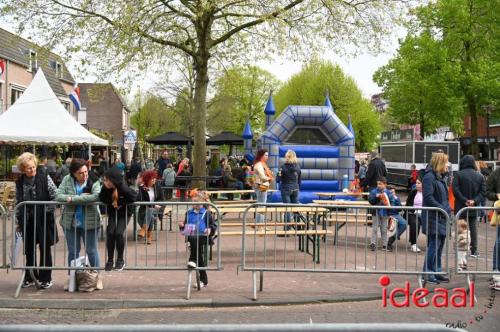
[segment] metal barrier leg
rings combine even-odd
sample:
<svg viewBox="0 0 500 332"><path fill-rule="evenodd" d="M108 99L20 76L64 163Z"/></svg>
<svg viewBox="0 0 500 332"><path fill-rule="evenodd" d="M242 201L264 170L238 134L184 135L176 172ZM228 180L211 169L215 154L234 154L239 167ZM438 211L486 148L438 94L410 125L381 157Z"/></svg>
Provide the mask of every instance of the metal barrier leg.
<svg viewBox="0 0 500 332"><path fill-rule="evenodd" d="M262 292L263 290L263 286L264 272L262 271L260 271L260 278L259 282L260 280L259 291Z"/></svg>
<svg viewBox="0 0 500 332"><path fill-rule="evenodd" d="M257 279L256 273L258 272L254 271L252 273L252 300L257 300L257 287L256 283L257 283L256 279Z"/></svg>
<svg viewBox="0 0 500 332"><path fill-rule="evenodd" d="M29 269L29 271L31 278L34 282L37 289L41 289L41 285L38 280L35 276L34 270L33 269Z"/></svg>
<svg viewBox="0 0 500 332"><path fill-rule="evenodd" d="M188 271L187 286L187 290L186 299L189 300L190 300L191 292L192 273L194 271L191 269L189 270Z"/></svg>
<svg viewBox="0 0 500 332"><path fill-rule="evenodd" d="M23 270L20 281L16 289L16 291L14 295L14 298L18 298L20 294L21 288L22 285L25 277L26 271L27 270Z"/></svg>
<svg viewBox="0 0 500 332"><path fill-rule="evenodd" d="M200 279L200 271L198 270L196 270L196 280L197 290L199 291L201 290Z"/></svg>

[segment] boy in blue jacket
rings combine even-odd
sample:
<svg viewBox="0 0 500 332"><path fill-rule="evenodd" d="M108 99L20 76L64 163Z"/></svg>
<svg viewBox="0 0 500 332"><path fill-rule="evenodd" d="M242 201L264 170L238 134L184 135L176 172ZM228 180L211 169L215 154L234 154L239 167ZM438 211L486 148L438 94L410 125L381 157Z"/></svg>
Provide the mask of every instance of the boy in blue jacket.
<svg viewBox="0 0 500 332"><path fill-rule="evenodd" d="M382 250L387 251L392 251L387 247L388 242L387 233L388 224L388 220L390 213L390 209L380 209L376 211L375 218L373 219L372 228L371 240L370 247L371 251L375 251L377 246L376 247L377 239L377 228L380 228L380 231L383 245ZM368 199L371 205L386 206L391 206L391 201L394 202L395 200L391 191L387 189L387 181L385 177L379 177L377 181L377 188L371 190Z"/></svg>
<svg viewBox="0 0 500 332"><path fill-rule="evenodd" d="M200 202L186 212L185 220L179 224L181 232L186 236L188 241L190 244L190 256L188 262L188 267L193 269L198 267L202 268L207 266L205 260L205 250L209 242L210 235L215 233L217 226L210 211L206 207L202 205L206 200L205 193L196 191L192 197L192 202ZM200 271L200 285L202 288L207 286L208 282L208 278L206 270L201 269Z"/></svg>

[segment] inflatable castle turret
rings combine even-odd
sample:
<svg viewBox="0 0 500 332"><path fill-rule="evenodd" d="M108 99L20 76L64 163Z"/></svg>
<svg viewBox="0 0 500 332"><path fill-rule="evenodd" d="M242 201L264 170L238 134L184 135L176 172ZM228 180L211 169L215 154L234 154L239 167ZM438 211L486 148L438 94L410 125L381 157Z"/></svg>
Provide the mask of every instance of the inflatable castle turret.
<svg viewBox="0 0 500 332"><path fill-rule="evenodd" d="M267 149L269 153L268 165L275 174L284 162L284 156L288 150L292 150L296 153L302 174L301 178L300 199L301 203L308 203L317 198L316 192L334 192L341 191L342 180L346 174L350 182L354 179L355 155L355 138L351 121L347 127L335 113L328 95L323 106L289 106L272 122L272 117L276 114L271 95L268 100L264 111L266 115L266 130L257 141L257 147ZM281 196L279 192L274 192L271 198L271 202L281 202Z"/></svg>
<svg viewBox="0 0 500 332"><path fill-rule="evenodd" d="M247 120L244 129L242 136L244 140L244 154L247 155L251 155L252 153L252 144L253 134L251 129L250 120Z"/></svg>

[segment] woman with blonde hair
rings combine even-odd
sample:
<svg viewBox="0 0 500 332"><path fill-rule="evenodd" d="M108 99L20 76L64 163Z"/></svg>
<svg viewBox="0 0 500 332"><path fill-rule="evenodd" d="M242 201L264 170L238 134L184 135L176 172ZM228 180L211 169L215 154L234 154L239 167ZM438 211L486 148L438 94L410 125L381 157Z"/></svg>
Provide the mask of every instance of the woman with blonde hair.
<svg viewBox="0 0 500 332"><path fill-rule="evenodd" d="M52 210L43 205L27 204L17 210L16 217L18 230L23 234L24 246L24 252L26 256L26 261L25 266L33 268L36 266L36 245L38 244L40 253L39 264L40 267L51 267L52 263L51 246L57 243L58 239L53 208ZM17 157L17 166L22 174L20 178L16 181L16 204L27 201L52 201L56 196L56 187L49 175L42 169L38 168L38 160L32 153L26 152ZM40 282L42 290L52 287L52 274L50 269L34 270L34 275ZM22 287L26 288L34 285L31 274L26 271Z"/></svg>
<svg viewBox="0 0 500 332"><path fill-rule="evenodd" d="M296 154L293 150L288 150L285 156L285 163L281 167L278 174L277 180L280 184L280 188L282 200L283 203L287 204L299 204L299 192L301 180L301 172L300 168ZM286 223L290 222L290 213L286 213L285 218ZM286 230L290 229L290 225L284 228Z"/></svg>
<svg viewBox="0 0 500 332"><path fill-rule="evenodd" d="M451 211L448 199L448 192L447 185L443 176L447 172L448 156L443 153L433 153L429 166L426 168L423 180L423 207L434 207L442 209L449 215ZM434 211L422 211L422 232L427 235L427 250L424 262L424 272L441 272L442 269L441 258L447 232L447 220L444 215ZM447 277L437 274L430 274L426 277L428 282L436 284L450 281Z"/></svg>

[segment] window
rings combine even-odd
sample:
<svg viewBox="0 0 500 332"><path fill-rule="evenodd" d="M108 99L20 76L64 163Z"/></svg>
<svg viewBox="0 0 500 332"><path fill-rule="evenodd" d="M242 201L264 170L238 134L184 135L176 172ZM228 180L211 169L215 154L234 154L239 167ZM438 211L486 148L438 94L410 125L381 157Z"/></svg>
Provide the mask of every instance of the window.
<svg viewBox="0 0 500 332"><path fill-rule="evenodd" d="M296 144L317 145L331 145L330 141L319 128L297 128L287 140L286 143L291 144Z"/></svg>
<svg viewBox="0 0 500 332"><path fill-rule="evenodd" d="M31 50L29 50L29 59L28 70L29 72L34 71L38 68L37 54L35 51Z"/></svg>
<svg viewBox="0 0 500 332"><path fill-rule="evenodd" d="M69 113L71 114L71 105L70 103L65 101L61 101L61 103L68 112Z"/></svg>
<svg viewBox="0 0 500 332"><path fill-rule="evenodd" d="M22 88L15 86L11 86L10 103L10 105L12 105L20 98L24 91L24 88Z"/></svg>
<svg viewBox="0 0 500 332"><path fill-rule="evenodd" d="M55 66L56 76L59 78L63 78L63 65L61 63L57 62L56 62Z"/></svg>
<svg viewBox="0 0 500 332"><path fill-rule="evenodd" d="M123 129L127 129L128 128L127 113L128 115L127 111L123 110L122 119L122 125Z"/></svg>

